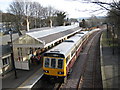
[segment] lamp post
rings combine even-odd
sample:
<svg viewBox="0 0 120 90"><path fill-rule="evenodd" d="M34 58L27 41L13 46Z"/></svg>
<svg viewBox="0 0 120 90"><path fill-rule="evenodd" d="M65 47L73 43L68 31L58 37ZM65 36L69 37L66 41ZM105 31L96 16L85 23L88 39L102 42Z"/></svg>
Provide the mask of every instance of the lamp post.
<svg viewBox="0 0 120 90"><path fill-rule="evenodd" d="M15 66L14 59L13 48L12 35L12 30L10 29L9 31L11 42L10 46L12 51L11 54L11 59L13 67L13 68L15 75L15 80L17 78L17 74Z"/></svg>

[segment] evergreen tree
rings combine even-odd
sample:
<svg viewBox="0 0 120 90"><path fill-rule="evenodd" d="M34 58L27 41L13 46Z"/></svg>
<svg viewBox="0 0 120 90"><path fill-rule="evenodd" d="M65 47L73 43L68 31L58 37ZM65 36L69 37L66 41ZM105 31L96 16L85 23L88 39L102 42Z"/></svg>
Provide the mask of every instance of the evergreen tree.
<svg viewBox="0 0 120 90"><path fill-rule="evenodd" d="M65 12L59 12L58 14L57 12L57 17L56 18L57 24L58 26L62 26L63 25L65 20L66 14Z"/></svg>

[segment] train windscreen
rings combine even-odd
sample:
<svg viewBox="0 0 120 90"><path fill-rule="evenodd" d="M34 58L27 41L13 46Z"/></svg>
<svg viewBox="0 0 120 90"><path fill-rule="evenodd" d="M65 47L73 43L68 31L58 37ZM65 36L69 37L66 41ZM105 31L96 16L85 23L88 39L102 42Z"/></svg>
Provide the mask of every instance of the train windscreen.
<svg viewBox="0 0 120 90"><path fill-rule="evenodd" d="M56 59L52 58L51 61L51 68L56 68Z"/></svg>
<svg viewBox="0 0 120 90"><path fill-rule="evenodd" d="M51 58L50 57L48 58L44 58L44 67L49 68L55 68L62 69L63 67L63 61L64 59Z"/></svg>
<svg viewBox="0 0 120 90"><path fill-rule="evenodd" d="M50 59L49 58L45 58L45 67L49 67Z"/></svg>
<svg viewBox="0 0 120 90"><path fill-rule="evenodd" d="M62 69L63 65L63 59L58 59L58 68L61 69Z"/></svg>

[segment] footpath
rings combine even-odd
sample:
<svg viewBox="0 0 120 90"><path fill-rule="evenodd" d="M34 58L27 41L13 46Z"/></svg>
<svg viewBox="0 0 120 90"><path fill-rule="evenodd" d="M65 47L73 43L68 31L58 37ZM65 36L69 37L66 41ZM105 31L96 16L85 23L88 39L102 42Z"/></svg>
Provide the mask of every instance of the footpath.
<svg viewBox="0 0 120 90"><path fill-rule="evenodd" d="M17 78L15 78L15 76L14 71L9 72L9 73L2 77L2 89L6 90L7 89L14 89L18 87L24 83L25 81L29 79L29 77L30 77L36 73L36 72L41 70L41 64L39 65L32 65L31 70L27 71L28 70L17 70Z"/></svg>
<svg viewBox="0 0 120 90"><path fill-rule="evenodd" d="M101 38L100 42L101 40L100 44L101 43L100 47L101 51L100 49L101 53L100 51L101 55L101 69L102 77L103 89L119 89L120 87L120 80L119 82L120 78L120 74L119 71L120 67L119 69L120 65L120 60L119 62L120 58L119 50L118 43L117 45L115 40L113 45L113 38L107 37L107 31L103 31L102 36L101 34Z"/></svg>

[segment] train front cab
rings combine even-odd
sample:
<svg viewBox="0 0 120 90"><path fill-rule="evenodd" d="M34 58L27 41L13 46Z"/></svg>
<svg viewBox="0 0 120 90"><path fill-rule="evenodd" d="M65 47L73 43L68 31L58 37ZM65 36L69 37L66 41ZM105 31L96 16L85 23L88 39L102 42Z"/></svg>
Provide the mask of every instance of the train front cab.
<svg viewBox="0 0 120 90"><path fill-rule="evenodd" d="M43 66L44 74L46 77L50 79L51 78L64 80L64 79L66 76L67 75L66 70L66 59L62 57L51 57L48 55L49 56L44 56L43 62Z"/></svg>

